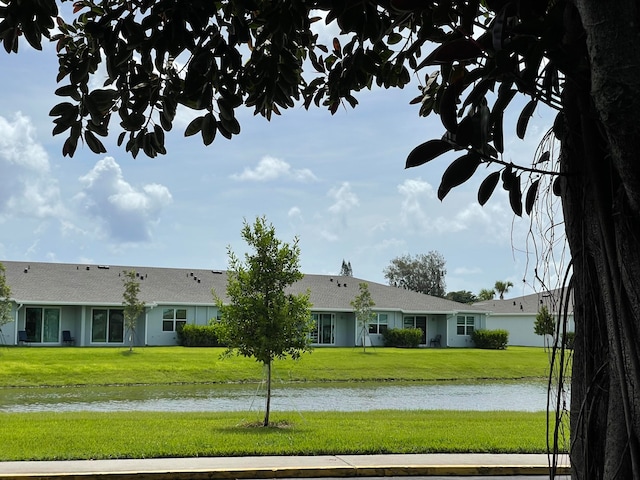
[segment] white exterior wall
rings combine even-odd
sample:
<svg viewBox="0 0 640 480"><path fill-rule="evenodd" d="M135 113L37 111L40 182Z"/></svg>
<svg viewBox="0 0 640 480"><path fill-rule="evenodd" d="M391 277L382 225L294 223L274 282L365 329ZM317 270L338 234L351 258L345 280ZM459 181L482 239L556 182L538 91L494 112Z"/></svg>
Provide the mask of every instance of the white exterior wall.
<svg viewBox="0 0 640 480"><path fill-rule="evenodd" d="M446 324L447 328L446 346L456 348L473 347L474 345L470 335L457 335L457 315L448 315ZM475 325L478 325L479 315L475 315Z"/></svg>
<svg viewBox="0 0 640 480"><path fill-rule="evenodd" d="M488 316L486 328L490 330L501 329L507 330L509 333L508 345L519 346L525 346L544 347L544 337L534 333L535 315L527 314L520 314L502 315L493 314ZM573 316L569 316L568 329L570 332L574 331L574 325Z"/></svg>
<svg viewBox="0 0 640 480"><path fill-rule="evenodd" d="M492 315L487 319L487 330L493 330L500 329L509 331L508 345L519 346L527 346L544 347L544 337L534 334L534 326L535 318L530 315L502 315L498 316Z"/></svg>

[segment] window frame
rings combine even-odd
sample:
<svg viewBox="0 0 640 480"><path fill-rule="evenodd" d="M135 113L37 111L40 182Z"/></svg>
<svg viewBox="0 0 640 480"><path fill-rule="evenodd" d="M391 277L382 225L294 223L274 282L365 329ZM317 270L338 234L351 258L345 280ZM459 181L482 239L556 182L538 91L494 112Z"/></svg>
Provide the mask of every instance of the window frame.
<svg viewBox="0 0 640 480"><path fill-rule="evenodd" d="M184 326L188 322L187 313L187 308L164 308L162 314L162 332L172 333L178 330L179 327Z"/></svg>
<svg viewBox="0 0 640 480"><path fill-rule="evenodd" d="M389 313L376 313L374 312L376 316L375 320L370 321L368 325L369 327L367 332L371 335L382 335L388 330L389 320ZM383 316L384 318L384 322L380 321Z"/></svg>
<svg viewBox="0 0 640 480"><path fill-rule="evenodd" d="M34 332L37 336L29 336L29 341L32 343L49 344L59 344L61 341L61 307L46 307L34 306L25 308L25 331L29 332L32 330L27 328L27 323L29 320L29 314L33 311L37 311L39 314L37 320L39 324ZM54 319L56 324L50 325L50 320L53 318L49 316L52 312L56 314ZM51 329L53 330L49 333L48 333Z"/></svg>
<svg viewBox="0 0 640 480"><path fill-rule="evenodd" d="M92 308L91 313L91 344L103 344L105 345L116 344L120 345L125 343L125 332L124 309L120 308ZM104 337L97 337L96 332L96 326L100 326L96 322L96 313L101 313L105 314L104 327ZM121 322L121 329L116 325Z"/></svg>
<svg viewBox="0 0 640 480"><path fill-rule="evenodd" d="M475 316L471 315L457 315L456 324L456 334L459 336L471 336L475 329Z"/></svg>

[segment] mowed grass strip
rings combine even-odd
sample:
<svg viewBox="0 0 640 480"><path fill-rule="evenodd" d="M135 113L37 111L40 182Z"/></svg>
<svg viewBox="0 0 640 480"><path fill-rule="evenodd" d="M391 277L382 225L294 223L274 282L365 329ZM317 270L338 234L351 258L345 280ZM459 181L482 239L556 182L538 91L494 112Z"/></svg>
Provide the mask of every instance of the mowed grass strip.
<svg viewBox="0 0 640 480"><path fill-rule="evenodd" d="M240 357L221 358L223 348L147 347L136 347L131 354L126 348L9 347L0 349L0 387L103 385L258 382L263 379L263 367L252 359ZM510 347L505 350L368 348L365 353L359 348L317 348L297 361L279 360L274 363L274 381L286 382L404 381L413 381L546 378L549 368L549 354L542 348Z"/></svg>
<svg viewBox="0 0 640 480"><path fill-rule="evenodd" d="M0 414L2 426L0 461L181 457L210 456L433 453L440 452L513 453L542 453L546 451L546 413L510 412L392 411L372 411L368 412L329 412L273 413L273 427L257 427L261 417L260 413L166 413L144 412L82 413L40 413Z"/></svg>

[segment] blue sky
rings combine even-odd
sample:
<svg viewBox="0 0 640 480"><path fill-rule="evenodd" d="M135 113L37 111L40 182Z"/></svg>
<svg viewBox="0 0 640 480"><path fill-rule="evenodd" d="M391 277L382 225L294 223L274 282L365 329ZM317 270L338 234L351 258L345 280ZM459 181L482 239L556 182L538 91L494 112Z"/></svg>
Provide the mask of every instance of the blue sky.
<svg viewBox="0 0 640 480"><path fill-rule="evenodd" d="M499 187L484 208L477 205L476 192L486 173L480 171L466 184L456 188L440 203L436 195L441 175L455 155L439 159L421 167L404 170L404 161L413 147L445 132L438 117L421 118L409 101L419 93L415 85L401 90L377 90L358 94L359 107L341 109L333 116L321 109L294 108L268 122L245 108L238 113L243 132L229 141L219 136L209 148L202 145L199 136L185 138L182 132L192 117L188 111L180 111L174 129L167 136L167 155L149 159L142 154L134 159L114 143L119 132L114 125L105 155L96 155L81 145L72 159L61 155L63 136L53 137L49 109L58 101L54 95L57 60L50 45L42 52L31 51L23 44L19 55L0 54L0 87L4 93L0 106L0 171L3 180L0 196L0 259L11 260L224 269L228 266L227 246L242 255L246 248L239 235L243 222L265 214L282 240L291 241L295 235L300 238L302 271L306 273L338 274L343 259L351 262L355 276L385 284L383 270L395 256L438 251L446 258L446 291L491 288L497 279L515 283L510 296L532 292L537 247L527 237L533 221L528 217L518 218L511 213L506 194ZM524 142L516 137L512 127L520 111L514 107L505 123L505 160L530 163L552 115L536 112Z"/></svg>

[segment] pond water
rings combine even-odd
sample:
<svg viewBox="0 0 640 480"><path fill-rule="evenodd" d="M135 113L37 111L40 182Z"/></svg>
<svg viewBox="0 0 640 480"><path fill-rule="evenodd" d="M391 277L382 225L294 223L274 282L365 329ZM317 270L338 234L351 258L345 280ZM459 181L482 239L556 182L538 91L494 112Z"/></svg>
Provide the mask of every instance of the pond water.
<svg viewBox="0 0 640 480"><path fill-rule="evenodd" d="M272 409L280 411L366 411L382 409L407 410L478 410L545 411L547 402L547 382L529 382L503 383L449 383L403 384L372 384L290 385L274 384L272 392ZM169 412L200 411L261 411L264 407L265 385L182 385L107 387L31 388L16 388L0 389L0 412L89 411L101 412L124 411L165 411Z"/></svg>

